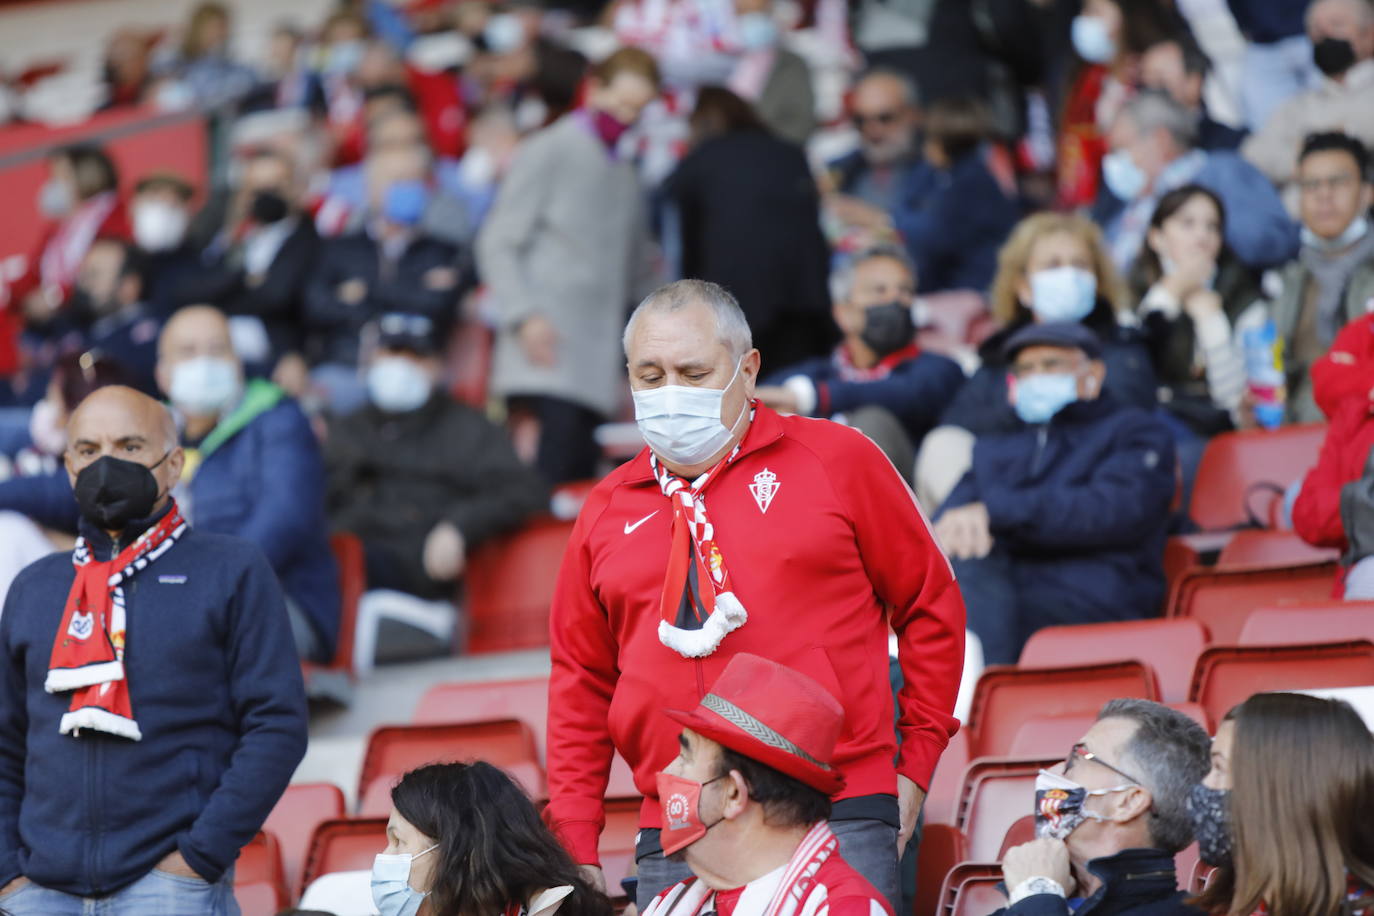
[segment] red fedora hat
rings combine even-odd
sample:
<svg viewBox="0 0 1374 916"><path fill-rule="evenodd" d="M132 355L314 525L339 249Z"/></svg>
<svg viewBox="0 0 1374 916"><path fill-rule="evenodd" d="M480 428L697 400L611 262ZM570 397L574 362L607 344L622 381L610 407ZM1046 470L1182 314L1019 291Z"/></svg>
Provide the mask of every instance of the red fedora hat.
<svg viewBox="0 0 1374 916"><path fill-rule="evenodd" d="M734 656L696 708L687 711L670 709L664 711L672 720L740 754L778 770L826 794L833 795L843 787L844 777L830 764L844 723L844 712L838 701L815 680L783 665L749 653L741 653Z"/></svg>

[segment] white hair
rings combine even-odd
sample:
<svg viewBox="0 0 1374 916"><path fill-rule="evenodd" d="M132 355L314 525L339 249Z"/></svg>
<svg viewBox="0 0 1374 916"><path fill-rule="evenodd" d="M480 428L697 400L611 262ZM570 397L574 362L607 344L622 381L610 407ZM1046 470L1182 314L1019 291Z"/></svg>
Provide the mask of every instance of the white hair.
<svg viewBox="0 0 1374 916"><path fill-rule="evenodd" d="M1370 0L1339 0L1356 12L1361 26L1368 27L1374 24L1374 5L1371 5ZM1316 8L1327 3L1337 2L1337 0L1315 0L1308 7L1304 19L1305 27L1310 31Z"/></svg>
<svg viewBox="0 0 1374 916"><path fill-rule="evenodd" d="M1164 91L1147 89L1139 92L1123 107L1120 117L1129 118L1141 136L1148 135L1161 127L1169 133L1180 150L1186 152L1195 145L1198 127L1198 117Z"/></svg>
<svg viewBox="0 0 1374 916"><path fill-rule="evenodd" d="M881 259L894 261L901 265L915 282L916 276L915 266L907 252L900 246L889 244L880 244L863 250L844 260L832 273L830 279L830 290L832 302L837 304L849 301L853 288L854 279L859 267L867 262Z"/></svg>
<svg viewBox="0 0 1374 916"><path fill-rule="evenodd" d="M633 311L624 329L622 344L627 359L636 321L646 312L674 312L699 304L708 306L714 315L718 338L736 361L753 347L752 334L745 316L736 299L723 287L715 283L694 279L683 279L664 286L646 296Z"/></svg>

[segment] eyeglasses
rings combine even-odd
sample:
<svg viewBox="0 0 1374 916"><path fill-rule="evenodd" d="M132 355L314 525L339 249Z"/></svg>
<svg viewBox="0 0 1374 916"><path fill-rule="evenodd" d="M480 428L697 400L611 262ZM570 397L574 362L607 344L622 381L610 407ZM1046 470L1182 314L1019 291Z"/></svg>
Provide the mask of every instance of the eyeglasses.
<svg viewBox="0 0 1374 916"><path fill-rule="evenodd" d="M421 315L398 313L390 313L381 317L378 321L378 330L384 335L407 335L419 337L425 337L431 334L435 328L431 319Z"/></svg>
<svg viewBox="0 0 1374 916"><path fill-rule="evenodd" d="M891 110L870 114L856 112L850 117L855 128L862 130L870 121L880 126L889 126L895 123L900 116L900 112L896 110Z"/></svg>
<svg viewBox="0 0 1374 916"><path fill-rule="evenodd" d="M1349 174L1321 178L1305 179L1297 182L1302 194L1316 194L1324 189L1333 192L1345 190L1357 182L1357 177Z"/></svg>
<svg viewBox="0 0 1374 916"><path fill-rule="evenodd" d="M1087 749L1083 743L1076 743L1072 747L1064 762L1064 771L1066 775L1070 772L1074 763L1080 759L1097 763L1137 785L1143 785L1142 781L1128 774L1103 760L1095 754Z"/></svg>

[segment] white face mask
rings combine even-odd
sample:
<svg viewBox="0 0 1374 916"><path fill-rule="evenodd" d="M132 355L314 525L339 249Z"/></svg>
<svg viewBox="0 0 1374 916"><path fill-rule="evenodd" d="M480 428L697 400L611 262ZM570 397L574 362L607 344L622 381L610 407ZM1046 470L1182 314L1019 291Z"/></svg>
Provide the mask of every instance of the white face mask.
<svg viewBox="0 0 1374 916"><path fill-rule="evenodd" d="M734 384L742 366L742 357L728 383L721 390L688 386L669 386L633 391L636 419L640 432L653 451L662 459L681 466L694 466L710 458L724 446L748 412L748 405L744 405L732 426L726 427L722 421L723 394Z"/></svg>
<svg viewBox="0 0 1374 916"><path fill-rule="evenodd" d="M163 201L151 200L140 203L133 208L132 217L134 239L140 248L147 252L160 252L172 250L179 246L184 239L189 220L188 213L183 209Z"/></svg>
<svg viewBox="0 0 1374 916"><path fill-rule="evenodd" d="M1071 23L1071 42L1076 52L1087 62L1100 64L1106 64L1115 57L1116 47L1105 22L1099 17L1079 14Z"/></svg>
<svg viewBox="0 0 1374 916"><path fill-rule="evenodd" d="M44 216L54 219L59 219L69 214L75 207L76 202L71 188L67 183L56 178L50 178L40 189L38 197L38 208Z"/></svg>
<svg viewBox="0 0 1374 916"><path fill-rule="evenodd" d="M227 358L203 356L178 363L172 370L170 398L174 405L191 416L209 416L221 414L235 402L241 392L239 368L235 362Z"/></svg>
<svg viewBox="0 0 1374 916"><path fill-rule="evenodd" d="M57 423L58 409L49 399L45 398L36 403L31 412L29 430L32 443L37 450L52 456L59 456L65 451L67 440L65 428Z"/></svg>
<svg viewBox="0 0 1374 916"><path fill-rule="evenodd" d="M436 844L418 854L377 854L374 859L371 878L371 888L372 898L382 916L414 916L427 894L414 890L408 883L413 861L437 848Z"/></svg>
<svg viewBox="0 0 1374 916"><path fill-rule="evenodd" d="M403 413L418 409L428 400L433 388L433 382L427 373L413 361L405 357L387 356L378 358L368 370L366 378L367 389L372 403L381 410L388 413Z"/></svg>
<svg viewBox="0 0 1374 916"><path fill-rule="evenodd" d="M1331 239L1322 238L1303 225L1300 232L1301 242L1304 246L1325 252L1340 251L1350 246L1363 237L1369 231L1369 224L1367 218L1363 216L1359 216L1351 222L1339 236Z"/></svg>
<svg viewBox="0 0 1374 916"><path fill-rule="evenodd" d="M1079 322L1091 313L1096 303L1096 278L1093 272L1067 265L1060 267L1039 270L1029 275L1032 297L1031 308L1041 323L1070 322Z"/></svg>

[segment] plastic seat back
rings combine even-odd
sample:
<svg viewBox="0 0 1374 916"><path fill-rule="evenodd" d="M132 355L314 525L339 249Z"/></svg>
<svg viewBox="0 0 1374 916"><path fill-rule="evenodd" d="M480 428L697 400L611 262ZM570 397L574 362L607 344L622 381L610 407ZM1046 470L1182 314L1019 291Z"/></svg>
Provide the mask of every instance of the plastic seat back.
<svg viewBox="0 0 1374 916"><path fill-rule="evenodd" d="M1001 868L997 863L967 861L959 864L946 875L941 891L941 909L944 916L986 916L996 910L1006 906L1007 901L996 888L1002 879Z"/></svg>
<svg viewBox="0 0 1374 916"><path fill-rule="evenodd" d="M341 788L331 783L303 783L288 786L264 824L264 830L276 837L280 845L287 887L294 894L303 890L301 879L312 836L317 825L323 821L340 818L345 815L345 801Z"/></svg>
<svg viewBox="0 0 1374 916"><path fill-rule="evenodd" d="M1207 645L1208 635L1205 627L1195 619L1174 618L1049 627L1040 630L1031 636L1022 652L1019 663L1021 667L1059 667L1132 659L1144 662L1154 670L1163 699L1167 702L1181 702L1186 700L1196 659Z"/></svg>
<svg viewBox="0 0 1374 916"><path fill-rule="evenodd" d="M1034 810L1034 790L1036 778L1041 769L1051 767L1063 760L1065 756L1061 755L1036 759L1000 758L981 758L970 764L965 777L965 787L957 826L962 830L967 841L967 856L974 861L994 861L1011 826L1026 813Z"/></svg>
<svg viewBox="0 0 1374 916"><path fill-rule="evenodd" d="M1192 699L1203 706L1213 723L1219 723L1230 709L1254 693L1332 687L1348 687L1374 684L1374 644L1368 640L1319 645L1217 647L1207 650L1199 659L1193 682Z"/></svg>
<svg viewBox="0 0 1374 916"><path fill-rule="evenodd" d="M1366 639L1374 642L1374 601L1358 601L1346 602L1334 600L1326 602L1302 602L1278 607L1260 608L1249 615L1238 640L1240 645L1278 645L1308 643L1326 643Z"/></svg>
<svg viewBox="0 0 1374 916"><path fill-rule="evenodd" d="M1257 430L1220 433L1208 442L1196 475L1188 514L1202 530L1225 530L1245 525L1248 521L1247 502L1251 491L1254 484L1272 484L1283 489L1302 476L1316 462L1326 430L1325 424L1280 427L1274 430Z"/></svg>
<svg viewBox="0 0 1374 916"><path fill-rule="evenodd" d="M1336 563L1319 563L1281 568L1195 568L1184 573L1174 584L1169 604L1169 616L1174 617L1190 617L1204 623L1214 645L1235 645L1248 618L1255 608L1271 606L1278 600L1319 600L1329 596L1337 571Z"/></svg>
<svg viewBox="0 0 1374 916"><path fill-rule="evenodd" d="M241 849L239 857L235 863L235 884L253 885L264 884L272 888L276 899L289 901L289 897L280 846L277 838L269 832L259 831L250 842Z"/></svg>
<svg viewBox="0 0 1374 916"><path fill-rule="evenodd" d="M925 822L918 849L914 916L938 916L940 905L940 892L945 876L959 863L967 858L965 840L962 832L951 824Z"/></svg>
<svg viewBox="0 0 1374 916"><path fill-rule="evenodd" d="M353 818L324 821L317 826L313 835L303 874L303 886L307 887L320 876L336 872L370 871L375 855L383 851L387 844L386 830L387 818Z"/></svg>
<svg viewBox="0 0 1374 916"><path fill-rule="evenodd" d="M1023 720L1030 715L1052 716L1091 713L1095 715L1108 700L1120 697L1136 697L1159 700L1159 692L1154 672L1141 661L1122 661L1112 663L1058 668L1026 669L1007 666L993 666L984 670L975 689L968 726L971 733L970 748L972 757L1006 755Z"/></svg>
<svg viewBox="0 0 1374 916"><path fill-rule="evenodd" d="M598 850L609 894L613 897L621 895L621 880L633 872L635 842L639 829L639 816L644 799L637 797L624 798L608 798L605 802L606 824L599 841Z"/></svg>
<svg viewBox="0 0 1374 916"><path fill-rule="evenodd" d="M957 820L960 797L963 787L964 772L971 758L969 740L970 736L967 728L961 728L951 739L936 765L923 811L925 824L940 823L953 825Z"/></svg>
<svg viewBox="0 0 1374 916"><path fill-rule="evenodd" d="M1306 543L1294 531L1254 530L1236 531L1220 550L1216 562L1217 567L1290 567L1335 562L1339 560L1340 552L1333 548L1315 547Z"/></svg>
<svg viewBox="0 0 1374 916"><path fill-rule="evenodd" d="M248 883L240 882L236 877L233 889L234 898L239 907L241 916L275 916L290 906L290 899L283 897L279 888L272 883L263 881Z"/></svg>
<svg viewBox="0 0 1374 916"><path fill-rule="evenodd" d="M1035 814L1028 814L1017 819L1007 830L997 856L997 861L1001 862L1009 849L1032 841L1036 838L1035 833Z"/></svg>
<svg viewBox="0 0 1374 916"><path fill-rule="evenodd" d="M469 562L465 579L468 621L467 648L473 654L548 646L549 610L562 557L574 523L541 515L516 531L491 540L475 550Z"/></svg>

